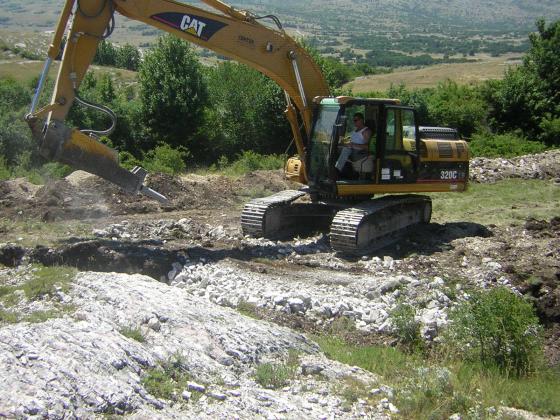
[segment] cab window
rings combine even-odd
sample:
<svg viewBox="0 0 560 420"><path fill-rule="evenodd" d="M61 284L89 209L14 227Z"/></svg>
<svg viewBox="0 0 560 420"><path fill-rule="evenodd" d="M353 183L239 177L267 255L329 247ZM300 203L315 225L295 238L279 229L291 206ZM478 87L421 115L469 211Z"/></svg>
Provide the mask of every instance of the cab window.
<svg viewBox="0 0 560 420"><path fill-rule="evenodd" d="M399 144L398 134L399 132L397 124L398 122L398 110L394 109L388 109L387 113L386 128L386 150L391 151L400 150L401 148Z"/></svg>
<svg viewBox="0 0 560 420"><path fill-rule="evenodd" d="M365 105L353 105L355 106L350 106L346 108L345 112L347 124L346 127L346 133L345 137L349 137L351 136L353 131L355 131L355 127L353 122L353 118L356 113L360 113L365 116Z"/></svg>

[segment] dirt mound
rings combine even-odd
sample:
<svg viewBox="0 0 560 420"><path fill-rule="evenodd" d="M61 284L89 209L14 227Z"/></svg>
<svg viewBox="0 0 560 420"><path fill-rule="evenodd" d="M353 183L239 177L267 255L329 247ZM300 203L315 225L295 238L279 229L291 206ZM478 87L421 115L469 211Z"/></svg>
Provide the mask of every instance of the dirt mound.
<svg viewBox="0 0 560 420"><path fill-rule="evenodd" d="M76 171L64 179L47 183L43 186L36 186L22 179L13 180L0 183L0 208L4 208L8 217L38 218L44 221L97 218L115 215L140 214L209 208L214 209L229 208L254 196L264 195L295 187L284 179L282 171L256 171L238 179L213 174L207 175L192 174L180 177L157 173L149 175L146 181L147 186L166 196L169 200L169 204L165 205L141 195L128 194L117 186L105 180L82 171Z"/></svg>
<svg viewBox="0 0 560 420"><path fill-rule="evenodd" d="M221 175L211 174L202 175L192 174L180 177L157 173L149 175L146 182L148 186L169 198L169 204L163 205L144 196L128 194L114 184L82 171L76 171L64 179L49 183L41 187L36 186L22 179L0 182L0 206L8 217L38 218L47 221L105 217L113 215L144 214L207 208L211 209L234 208L253 197L265 196L283 190L301 187L300 185L286 180L282 171L254 171L240 178L232 178ZM471 180L475 182L493 182L507 178L540 179L560 179L560 149L539 154L510 159L489 159L481 158L473 159L470 166Z"/></svg>
<svg viewBox="0 0 560 420"><path fill-rule="evenodd" d="M12 203L18 200L22 200L23 201L32 199L35 194L40 188L40 186L30 183L24 178L16 178L18 179L9 180L0 182L0 207L11 207Z"/></svg>
<svg viewBox="0 0 560 420"><path fill-rule="evenodd" d="M470 161L470 181L483 183L494 182L509 178L532 179L540 179L544 180L555 179L560 179L560 150L552 150L540 154L528 155L510 159L498 158L494 159L486 158L475 158Z"/></svg>
<svg viewBox="0 0 560 420"><path fill-rule="evenodd" d="M106 208L99 202L99 197L75 187L66 180L60 180L41 186L34 185L22 178L0 183L0 208L3 208L3 214L10 219L14 219L18 217L25 219L34 218L39 218L45 221L50 221L58 219L70 219L99 217L107 214Z"/></svg>
<svg viewBox="0 0 560 420"><path fill-rule="evenodd" d="M76 187L66 180L62 179L45 185L38 190L30 206L27 210L27 214L40 218L44 221L89 218L96 218L108 215L108 211L107 207L96 193L89 190Z"/></svg>
<svg viewBox="0 0 560 420"><path fill-rule="evenodd" d="M271 192L278 192L287 189L297 189L302 185L286 180L283 171L279 170L277 171L254 171L244 176L238 183L246 189L257 189L261 188Z"/></svg>

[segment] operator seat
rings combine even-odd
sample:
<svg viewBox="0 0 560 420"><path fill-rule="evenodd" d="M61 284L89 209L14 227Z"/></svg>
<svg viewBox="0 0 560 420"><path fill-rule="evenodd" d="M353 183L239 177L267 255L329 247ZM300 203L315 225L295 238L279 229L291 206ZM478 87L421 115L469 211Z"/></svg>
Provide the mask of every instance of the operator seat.
<svg viewBox="0 0 560 420"><path fill-rule="evenodd" d="M365 120L365 124L372 132L372 133L368 147L368 151L367 156L358 159L352 162L352 167L354 171L358 173L360 179L372 179L374 170L375 153L376 145L376 127L375 120L371 119Z"/></svg>

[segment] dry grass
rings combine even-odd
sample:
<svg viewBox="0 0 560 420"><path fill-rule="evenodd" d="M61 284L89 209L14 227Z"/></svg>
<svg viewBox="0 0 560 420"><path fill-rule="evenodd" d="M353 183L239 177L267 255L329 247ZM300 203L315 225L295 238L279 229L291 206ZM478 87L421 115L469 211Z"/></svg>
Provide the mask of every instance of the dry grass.
<svg viewBox="0 0 560 420"><path fill-rule="evenodd" d="M22 83L27 83L35 77L38 77L42 71L43 65L43 61L32 61L19 58L14 59L0 60L0 78L11 78ZM124 82L132 82L136 80L136 73L132 71L121 69L116 69L107 67L93 66L91 68L97 74L103 74L108 73L118 80ZM50 77L54 79L56 76L58 71L59 63L55 62L51 68L50 73Z"/></svg>
<svg viewBox="0 0 560 420"><path fill-rule="evenodd" d="M396 71L392 73L369 76L357 79L345 85L345 88L351 88L354 93L362 93L387 90L392 84L395 85L403 84L409 88L423 88L432 87L445 80L450 79L460 84L464 84L479 83L491 79L501 79L508 66L519 64L518 55L505 55L500 57L480 57L481 61L473 63L443 64L412 70L406 70Z"/></svg>

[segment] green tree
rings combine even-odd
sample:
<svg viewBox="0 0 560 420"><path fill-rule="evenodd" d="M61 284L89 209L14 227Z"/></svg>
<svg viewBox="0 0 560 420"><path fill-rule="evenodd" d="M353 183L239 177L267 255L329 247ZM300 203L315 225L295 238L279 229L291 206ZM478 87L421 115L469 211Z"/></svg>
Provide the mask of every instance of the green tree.
<svg viewBox="0 0 560 420"><path fill-rule="evenodd" d="M97 48L95 56L94 55L93 63L100 65L107 66L115 66L117 58L117 49L113 45L113 44L105 40L101 40Z"/></svg>
<svg viewBox="0 0 560 420"><path fill-rule="evenodd" d="M117 49L115 63L116 67L130 70L137 71L141 61L141 56L139 50L135 47L129 44L126 44L122 47Z"/></svg>
<svg viewBox="0 0 560 420"><path fill-rule="evenodd" d="M31 100L29 91L12 79L0 79L0 157L2 157L4 165L13 166L18 164L23 153L36 149L35 145L31 137L30 131L23 119Z"/></svg>
<svg viewBox="0 0 560 420"><path fill-rule="evenodd" d="M106 73L100 76L98 86L99 96L102 103L112 103L115 99L116 93L114 85L111 76Z"/></svg>
<svg viewBox="0 0 560 420"><path fill-rule="evenodd" d="M74 102L68 115L68 122L70 126L76 127L82 129L102 129L110 126L110 119L104 114L90 109ZM106 97L102 98L100 90L100 84L96 75L93 71L88 71L82 81L79 88L78 95L81 99L91 103L102 104L106 106L110 106L110 99ZM107 78L104 83L107 87Z"/></svg>
<svg viewBox="0 0 560 420"><path fill-rule="evenodd" d="M212 140L214 151L209 154L218 157L222 155L233 156L240 154L244 149L267 154L284 152L291 138L291 132L288 124L283 114L285 107L285 100L282 89L273 81L260 73L244 65L230 62L225 62L208 71L208 85L211 101L211 107L208 115L209 125L207 130L208 135L216 137Z"/></svg>
<svg viewBox="0 0 560 420"><path fill-rule="evenodd" d="M0 111L16 110L21 108L30 104L30 93L22 86L12 79L4 79L0 79Z"/></svg>
<svg viewBox="0 0 560 420"><path fill-rule="evenodd" d="M448 126L458 129L461 135L469 137L479 128L486 124L487 106L478 88L469 86L461 86L451 80L439 84L436 88L408 90L404 85L393 86L381 96L400 99L404 105L412 106L416 109L420 125Z"/></svg>
<svg viewBox="0 0 560 420"><path fill-rule="evenodd" d="M428 109L429 117L433 124L443 126L447 126L457 128L462 136L469 137L482 125L484 124L487 113L487 106L482 96L477 88L468 86L460 86L456 82L448 80L448 81L441 83L434 89L428 99Z"/></svg>
<svg viewBox="0 0 560 420"><path fill-rule="evenodd" d="M351 72L350 68L342 63L338 60L331 57L322 57L316 48L315 48L305 40L298 41L302 47L310 54L314 61L318 64L325 79L332 93L335 93L345 83L351 80Z"/></svg>
<svg viewBox="0 0 560 420"><path fill-rule="evenodd" d="M156 46L147 53L139 71L141 110L143 121L146 128L146 140L142 147L146 149L152 149L160 140L174 146L189 145L203 120L203 112L208 100L207 88L201 72L201 67L196 54L187 42L168 35L159 38Z"/></svg>
<svg viewBox="0 0 560 420"><path fill-rule="evenodd" d="M423 90L416 89L412 90L407 89L403 83L399 85L391 85L386 93L377 93L367 94L364 96L396 98L400 99L402 104L413 107L416 111L418 116L418 121L420 125L430 125L434 124L429 114L428 105L428 99L430 91L425 89Z"/></svg>
<svg viewBox="0 0 560 420"><path fill-rule="evenodd" d="M532 139L545 141L549 144L560 145L560 139L558 135L560 131L560 20L547 26L544 20L538 20L537 25L537 32L529 35L530 48L521 66L507 71L503 80L498 82L490 82L485 86L484 93L486 99L490 105L490 122L493 128L501 132L519 129L528 137Z"/></svg>

